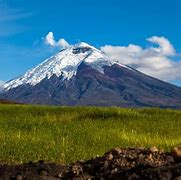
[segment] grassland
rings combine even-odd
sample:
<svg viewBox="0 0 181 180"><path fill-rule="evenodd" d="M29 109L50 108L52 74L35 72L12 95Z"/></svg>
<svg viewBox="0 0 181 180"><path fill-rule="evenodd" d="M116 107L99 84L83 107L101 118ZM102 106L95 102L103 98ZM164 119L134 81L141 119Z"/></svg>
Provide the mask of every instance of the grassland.
<svg viewBox="0 0 181 180"><path fill-rule="evenodd" d="M100 108L78 107L74 108L66 107L52 107L36 106L14 105L0 105L0 161L13 164L31 161L36 161L42 159L60 163L70 163L82 159L87 159L97 155L101 155L107 151L115 147L129 147L127 146L149 147L155 145L167 151L174 146L181 145L181 111L172 110L150 109L132 109L110 108Z"/></svg>

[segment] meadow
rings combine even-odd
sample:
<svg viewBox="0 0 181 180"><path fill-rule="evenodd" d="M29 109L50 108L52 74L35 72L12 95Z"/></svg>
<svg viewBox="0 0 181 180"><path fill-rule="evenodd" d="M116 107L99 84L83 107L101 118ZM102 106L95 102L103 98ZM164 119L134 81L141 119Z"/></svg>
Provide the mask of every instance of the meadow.
<svg viewBox="0 0 181 180"><path fill-rule="evenodd" d="M117 147L147 147L156 146L167 151L168 151L175 146L181 145L181 111L177 110L161 109L153 109L149 108L145 109L127 109L112 107L113 108L90 107L55 107L39 106L17 105L0 105L0 161L11 164L15 164L32 161L37 161L41 159L59 163L71 163L77 160L85 160L98 155L100 156L110 149Z"/></svg>

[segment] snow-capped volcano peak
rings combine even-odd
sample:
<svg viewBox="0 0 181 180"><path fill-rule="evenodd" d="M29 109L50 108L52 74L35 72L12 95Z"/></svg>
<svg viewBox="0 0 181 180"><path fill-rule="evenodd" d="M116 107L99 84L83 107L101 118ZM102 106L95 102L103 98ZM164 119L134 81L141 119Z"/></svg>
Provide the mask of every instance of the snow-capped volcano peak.
<svg viewBox="0 0 181 180"><path fill-rule="evenodd" d="M72 46L74 48L89 48L93 50L99 50L94 47L95 46L88 45L90 44L83 42L79 42L81 43L78 43Z"/></svg>
<svg viewBox="0 0 181 180"><path fill-rule="evenodd" d="M89 43L84 42L81 42L77 44L74 46L87 47L93 47L88 44Z"/></svg>
<svg viewBox="0 0 181 180"><path fill-rule="evenodd" d="M108 57L102 52L94 47L89 45L89 44L82 42L71 46L70 46L62 50L53 56L47 59L36 67L28 71L22 76L17 79L10 81L5 84L5 89L8 90L19 86L25 84L29 84L33 86L34 86L40 82L45 78L49 79L52 75L56 75L58 77L62 76L62 80L69 79L76 75L77 69L79 65L83 62L84 62L101 72L103 73L103 66L106 65L110 65L112 64Z"/></svg>
<svg viewBox="0 0 181 180"><path fill-rule="evenodd" d="M95 48L93 46L89 45L89 44L84 42L80 42L80 43L75 44L74 47L86 47Z"/></svg>

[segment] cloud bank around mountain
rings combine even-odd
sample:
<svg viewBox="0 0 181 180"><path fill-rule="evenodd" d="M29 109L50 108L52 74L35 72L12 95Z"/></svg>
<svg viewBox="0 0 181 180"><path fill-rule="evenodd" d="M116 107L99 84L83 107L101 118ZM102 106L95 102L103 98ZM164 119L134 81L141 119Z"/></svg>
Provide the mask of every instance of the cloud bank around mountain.
<svg viewBox="0 0 181 180"><path fill-rule="evenodd" d="M69 43L64 39L62 39L62 38L57 41L55 40L54 35L52 32L50 32L46 35L45 39L45 43L48 45L52 46L53 47L57 47L64 48L69 46Z"/></svg>
<svg viewBox="0 0 181 180"><path fill-rule="evenodd" d="M115 60L120 63L125 64L138 70L148 75L158 78L162 80L169 81L181 80L181 60L176 60L178 61L172 60L175 59L173 58L178 56L175 49L171 43L164 37L160 37L154 36L147 39L147 41L152 44L149 48L144 48L138 45L130 44L127 46L116 46L106 45L102 47L101 48L102 51L108 55L111 59Z"/></svg>

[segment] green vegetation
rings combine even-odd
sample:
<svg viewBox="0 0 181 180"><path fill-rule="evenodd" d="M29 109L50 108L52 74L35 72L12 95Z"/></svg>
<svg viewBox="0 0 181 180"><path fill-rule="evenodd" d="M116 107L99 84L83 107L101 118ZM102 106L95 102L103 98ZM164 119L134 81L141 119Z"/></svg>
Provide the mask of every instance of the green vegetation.
<svg viewBox="0 0 181 180"><path fill-rule="evenodd" d="M77 160L90 158L97 155L101 155L107 151L115 147L126 147L131 146L144 147L157 146L167 151L174 146L181 145L181 111L172 110L150 109L133 109L111 108L102 108L78 107L74 108L66 107L52 107L36 106L14 105L0 105L0 161L8 163L19 163L31 161L37 161L41 159L62 163L69 163Z"/></svg>

